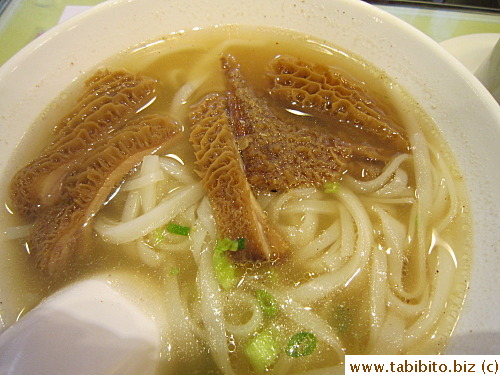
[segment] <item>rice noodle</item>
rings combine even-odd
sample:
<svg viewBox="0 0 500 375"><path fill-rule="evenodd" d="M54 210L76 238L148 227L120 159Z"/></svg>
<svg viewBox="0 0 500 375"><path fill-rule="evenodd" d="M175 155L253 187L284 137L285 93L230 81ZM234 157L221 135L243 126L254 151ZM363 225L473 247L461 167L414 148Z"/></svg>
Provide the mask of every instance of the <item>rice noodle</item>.
<svg viewBox="0 0 500 375"><path fill-rule="evenodd" d="M145 213L149 212L152 208L156 206L156 183L157 182L153 181L148 184L141 187L140 191L142 212ZM143 158L140 174L140 178L149 178L150 175L163 175L160 168L159 159L158 155L148 155Z"/></svg>
<svg viewBox="0 0 500 375"><path fill-rule="evenodd" d="M458 199L455 185L449 169L443 159L438 154L436 158L437 160L438 168L442 176L442 190L445 190L446 194L445 198L440 201L444 202L448 202L449 207L448 212L436 225L437 230L441 231L448 226L457 215L459 210Z"/></svg>
<svg viewBox="0 0 500 375"><path fill-rule="evenodd" d="M348 258L342 256L342 244L339 242L337 242L319 259L326 268L331 272L339 270L346 264Z"/></svg>
<svg viewBox="0 0 500 375"><path fill-rule="evenodd" d="M121 217L121 222L127 222L137 217L139 213L140 209L140 195L138 191L132 191L128 193L127 198L125 202Z"/></svg>
<svg viewBox="0 0 500 375"><path fill-rule="evenodd" d="M293 202L288 205L283 207L283 212L287 214L299 213L301 214L305 213L324 214L331 215L337 212L337 206L334 202L322 200L312 199L308 199L306 200L298 200Z"/></svg>
<svg viewBox="0 0 500 375"><path fill-rule="evenodd" d="M347 286L354 276L361 271L368 261L372 246L372 227L367 213L357 197L348 188L341 186L337 195L339 200L344 203L356 223L357 231L356 248L354 254L343 268L335 272L326 273L300 285L289 292L289 296L295 301L306 304L316 301L337 290L343 286Z"/></svg>
<svg viewBox="0 0 500 375"><path fill-rule="evenodd" d="M355 179L348 175L344 177L345 184L355 192L360 193L370 193L380 189L386 184L387 184L389 180L402 163L411 157L407 154L401 154L396 157L386 166L384 170L379 176L372 180L368 181L360 181Z"/></svg>
<svg viewBox="0 0 500 375"><path fill-rule="evenodd" d="M389 355L402 354L402 350L406 323L402 317L394 313L389 312L382 327L380 327L380 331L383 332L383 335L379 335L377 339L371 347L370 354Z"/></svg>
<svg viewBox="0 0 500 375"><path fill-rule="evenodd" d="M415 228L416 235L414 239L416 243L410 262L414 280L411 290L406 289L406 292L412 295L412 298L417 299L421 297L425 290L427 268L426 261L427 257L426 254L428 247L430 238L426 235L428 228L430 211L432 207L432 199L433 195L432 186L432 174L431 170L432 166L428 146L420 124L417 119L416 114L409 109L405 108L395 107L403 123L405 123L413 155L413 160L415 184L416 208L413 212L413 216L410 220L410 236ZM391 98L395 100L397 96L404 96L404 94L399 86L395 85L390 92Z"/></svg>
<svg viewBox="0 0 500 375"><path fill-rule="evenodd" d="M425 335L430 333L431 329L443 315L443 312L448 300L448 296L453 285L456 268L456 260L452 250L447 243L437 238L432 252L436 252L437 262L436 270L433 273L434 279L432 283L433 287L432 295L426 312L410 327L406 329L406 337L404 342L403 349L406 350L412 346Z"/></svg>
<svg viewBox="0 0 500 375"><path fill-rule="evenodd" d="M294 364L292 361L293 359L285 355L281 355L273 366L273 373L274 373L278 375L287 375L291 373Z"/></svg>
<svg viewBox="0 0 500 375"><path fill-rule="evenodd" d="M155 244L155 248L165 252L171 253L173 252L177 253L184 252L188 252L190 247L191 242L190 237L177 235L173 235L173 237L177 237L179 238L176 242L164 240L159 243Z"/></svg>
<svg viewBox="0 0 500 375"><path fill-rule="evenodd" d="M191 299L189 300L189 304L186 297L184 299L184 304L186 307L190 319L192 332L195 334L198 339L202 340L203 343L207 342L207 334L204 328L202 315L201 310L201 302L199 298Z"/></svg>
<svg viewBox="0 0 500 375"><path fill-rule="evenodd" d="M387 288L386 284L387 274L387 264L386 255L382 248L380 248L373 251L372 256L372 266L370 278L370 327L369 347L374 345L385 332L382 327L383 323L386 318L387 310L386 306L387 296Z"/></svg>
<svg viewBox="0 0 500 375"><path fill-rule="evenodd" d="M211 205L210 205L208 197L205 196L201 201L198 207L196 212L197 218L200 222L200 223L208 232L213 234L216 233L215 218L214 220L213 211Z"/></svg>
<svg viewBox="0 0 500 375"><path fill-rule="evenodd" d="M353 255L355 246L355 225L352 217L348 211L343 205L339 205L340 218L341 224L341 235L342 233L341 242L341 249L340 247L342 257L349 257Z"/></svg>
<svg viewBox="0 0 500 375"><path fill-rule="evenodd" d="M279 217L285 206L288 201L293 199L298 200L303 199L310 198L318 193L318 190L315 188L303 188L301 189L291 189L277 197L274 202L269 209L268 214L270 221L278 223L280 222Z"/></svg>
<svg viewBox="0 0 500 375"><path fill-rule="evenodd" d="M372 194L375 196L382 196L386 197L391 196L400 197L404 196L409 197L414 195L412 189L408 185L408 175L403 169L399 168L395 171L393 179L381 188L377 190Z"/></svg>
<svg viewBox="0 0 500 375"><path fill-rule="evenodd" d="M194 260L198 267L201 259L201 252L203 247L203 243L205 239L206 232L205 228L201 227L196 223L192 228L190 233L192 244L191 248Z"/></svg>
<svg viewBox="0 0 500 375"><path fill-rule="evenodd" d="M204 50L197 60L191 61L191 67L185 81L177 91L172 99L168 112L170 116L178 121L182 119L189 108L186 104L196 91L208 81L212 77L210 73L219 68L220 64L220 58L227 49L235 45L239 46L243 45L252 46L258 46L262 45L262 41L246 40L235 40L234 39L221 41L219 44L208 50ZM173 81L180 81L174 78ZM213 90L218 90L214 86Z"/></svg>
<svg viewBox="0 0 500 375"><path fill-rule="evenodd" d="M148 245L144 241L140 240L136 240L135 243L136 243L137 253L143 263L149 266L154 268L158 268L162 263L164 258L164 254L159 253L155 251Z"/></svg>
<svg viewBox="0 0 500 375"><path fill-rule="evenodd" d="M402 300L394 293L392 289L388 289L388 306L399 315L408 319L414 318L422 314L423 310L428 306L429 302L429 292L427 287L423 295L418 303L410 303Z"/></svg>
<svg viewBox="0 0 500 375"><path fill-rule="evenodd" d="M155 233L150 234L150 239L156 249L168 253L189 253L192 241L191 235L181 235L173 233L169 233L164 230L164 234L160 242L156 237L155 239ZM197 208L195 203L171 220L174 223L194 223L196 218L195 213Z"/></svg>
<svg viewBox="0 0 500 375"><path fill-rule="evenodd" d="M122 190L127 191L136 190L147 186L163 180L165 179L163 172L160 170L154 170L149 173L145 173L140 176L126 182L121 188Z"/></svg>
<svg viewBox="0 0 500 375"><path fill-rule="evenodd" d="M293 320L306 330L313 333L317 338L324 341L334 349L338 357L339 361L343 360L345 353L345 348L333 330L333 328L324 320L310 310L305 308L293 300L289 295L276 291L272 291L272 293L276 298L282 310L287 317Z"/></svg>
<svg viewBox="0 0 500 375"><path fill-rule="evenodd" d="M118 223L102 216L97 219L94 225L96 232L106 241L117 244L124 243L135 240L166 224L173 218L191 205L200 200L203 195L203 190L200 184L196 184L189 186L180 188L171 193L161 202L155 207L148 212L134 219L124 223Z"/></svg>
<svg viewBox="0 0 500 375"><path fill-rule="evenodd" d="M164 157L160 157L160 164L162 168L166 173L180 182L184 184L192 184L196 181L183 165L176 160L171 158Z"/></svg>
<svg viewBox="0 0 500 375"><path fill-rule="evenodd" d="M315 214L305 213L302 218L301 223L296 229L296 231L293 236L289 237L295 237L294 239L297 246L303 247L307 244L313 241L314 236L317 231L319 223ZM290 232L292 232L291 229L290 227Z"/></svg>
<svg viewBox="0 0 500 375"><path fill-rule="evenodd" d="M396 205L412 205L415 203L416 199L413 197L409 197L387 198L385 197L383 198L375 196L361 196L360 199L362 201L365 206L370 206L372 204Z"/></svg>
<svg viewBox="0 0 500 375"><path fill-rule="evenodd" d="M416 234L416 251L414 256L410 260L413 268L414 278L414 285L412 289L406 291L411 294L413 298L417 298L422 295L425 285L426 266L427 238L426 234L429 214L431 207L432 192L431 185L430 158L425 139L414 119L409 116L407 120L409 128L409 136L413 151L416 187L415 192L418 198L417 205L417 218L418 222Z"/></svg>
<svg viewBox="0 0 500 375"><path fill-rule="evenodd" d="M228 354L228 348L221 292L213 270L212 264L213 250L215 244L213 240L208 242L213 246L206 246L200 253L200 260L197 279L201 302L201 308L203 320L207 334L207 343L213 358L221 371L225 374L234 374Z"/></svg>
<svg viewBox="0 0 500 375"><path fill-rule="evenodd" d="M399 295L405 298L411 298L413 296L404 290L403 272L404 260L404 250L406 235L405 226L400 222L394 218L385 210L379 206L374 206L373 210L377 213L380 219L384 236L384 244L387 246L388 280L392 288L393 288L397 291Z"/></svg>
<svg viewBox="0 0 500 375"><path fill-rule="evenodd" d="M202 80L197 80L199 81L185 83L175 94L171 102L169 110L170 116L174 116L178 120L180 116L179 115L183 113L182 107L185 106L189 98L202 83Z"/></svg>
<svg viewBox="0 0 500 375"><path fill-rule="evenodd" d="M340 236L341 231L340 228L339 221L336 221L326 229L319 235L315 238L309 241L301 250L295 257L295 260L300 262L305 261L316 256L321 252L332 245Z"/></svg>
<svg viewBox="0 0 500 375"><path fill-rule="evenodd" d="M341 361L346 350L329 323L306 307L348 286L353 278L370 264L369 281L370 334L367 349L372 354L397 353L402 352L426 335L435 324L440 315L432 309L437 306L436 297L445 295L452 287L443 280L435 280L432 295L429 288L405 290L403 274L404 260L410 246L416 246L410 238L418 238L418 247L424 244L420 219L426 204L417 203L423 194L430 194L443 215L448 209L448 217L442 221L444 227L457 212L452 200L448 206L439 202L449 194L448 182L449 172L440 183L434 172L442 161L434 156L429 173L414 171L421 187L417 199L413 197L414 191L408 187L409 175L399 166L411 156L401 155L384 170L384 178L371 185L351 181L341 185L338 193L326 195L315 188L294 189L282 194L273 194L265 197L269 217L276 222L292 243L300 250L292 253L292 260L318 276L291 289L270 290L280 303L281 313L331 346ZM255 297L246 291L237 290L222 293L215 278L211 259L216 236L216 228L209 200L204 195L199 184L194 184L195 179L177 159L168 157L158 157L153 169L151 160L142 170L145 174L124 185L128 194L121 221L135 222L134 229L141 227L155 228L164 224L149 226L144 223L159 219L154 214L161 205L166 213L161 215L165 223L173 219L192 223L190 237L178 236L156 245L157 252L141 239L134 240L143 263L157 268L164 264L166 255L190 250L197 267L197 282L200 300L191 312L184 306L179 307L178 316L184 318L182 325L188 333L184 344L180 333L174 334L181 339L176 345L186 345L200 337L205 341L221 372L230 374L234 372L229 355L228 333L237 340L243 340L262 329L263 316ZM148 214L137 216L142 199L138 193L148 184L154 184L165 179L185 186L174 190ZM245 321L235 323L223 315L229 301L248 312ZM412 204L408 233L404 224L395 218L395 206ZM118 227L112 228L105 217L100 217L98 234L116 236L114 230L125 223L112 223ZM380 219L373 224L383 240L377 249L373 248L373 230L368 211L372 211ZM293 367L287 357L279 359L274 371L289 373ZM341 366L308 371L319 374L340 370ZM407 319L416 319L414 325L404 334ZM436 254L441 254L441 245L437 239L434 243ZM179 295L172 297L174 305L183 304ZM417 269L427 268L426 256ZM359 197L346 186L352 186L360 193ZM430 162L430 154L423 155L424 161ZM329 224L325 227L318 226L325 219ZM180 293L178 285L173 287L171 291ZM131 226L116 233L129 232ZM195 324L195 316L203 325ZM415 143L422 142L417 134ZM424 285L425 277L417 281ZM164 176L159 179L158 170ZM447 267L440 260L441 267Z"/></svg>
<svg viewBox="0 0 500 375"><path fill-rule="evenodd" d="M245 322L241 324L232 324L226 321L226 330L235 336L235 338L242 339L248 337L258 331L262 324L263 318L261 309L255 296L250 295L249 293L236 290L237 291L232 291L225 297L226 305L230 304L237 307L239 315L243 315L246 307L250 309L250 318Z"/></svg>
<svg viewBox="0 0 500 375"><path fill-rule="evenodd" d="M168 333L165 339L168 346L172 347L171 352L178 355L193 357L201 354L201 347L197 342L196 338L193 332L194 328L188 312L182 300L177 276L170 275L164 278L165 299L167 308L166 314L167 314Z"/></svg>

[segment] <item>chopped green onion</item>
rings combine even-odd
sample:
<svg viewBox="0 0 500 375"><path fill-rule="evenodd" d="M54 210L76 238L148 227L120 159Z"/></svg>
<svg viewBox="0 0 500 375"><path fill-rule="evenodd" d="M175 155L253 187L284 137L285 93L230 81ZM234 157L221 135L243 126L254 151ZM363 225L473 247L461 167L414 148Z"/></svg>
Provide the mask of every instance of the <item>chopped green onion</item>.
<svg viewBox="0 0 500 375"><path fill-rule="evenodd" d="M324 185L324 192L327 193L331 194L338 193L340 188L340 184L337 182L326 182Z"/></svg>
<svg viewBox="0 0 500 375"><path fill-rule="evenodd" d="M165 238L165 232L164 228L161 227L156 229L152 232L152 237L153 237L152 241L153 241L152 245L155 246L162 242Z"/></svg>
<svg viewBox="0 0 500 375"><path fill-rule="evenodd" d="M152 246L156 246L166 239L167 232L179 235L188 236L190 232L190 227L184 226L179 225L172 222L163 227L156 228L152 233Z"/></svg>
<svg viewBox="0 0 500 375"><path fill-rule="evenodd" d="M238 250L241 250L245 248L246 240L245 238L241 238L237 239L238 246Z"/></svg>
<svg viewBox="0 0 500 375"><path fill-rule="evenodd" d="M179 267L172 266L169 270L169 275L174 276L175 276L179 275L181 271Z"/></svg>
<svg viewBox="0 0 500 375"><path fill-rule="evenodd" d="M227 251L238 251L238 241L229 239L230 238L225 238L217 241L214 251L213 258L213 265L216 277L219 283L223 289L229 289L233 287L237 284L236 266L233 264L225 253Z"/></svg>
<svg viewBox="0 0 500 375"><path fill-rule="evenodd" d="M309 332L300 332L291 337L285 350L286 354L291 357L296 358L310 355L315 349L317 345L317 340L314 334Z"/></svg>
<svg viewBox="0 0 500 375"><path fill-rule="evenodd" d="M280 350L278 342L271 331L267 330L260 333L245 344L244 351L251 365L256 372L263 372L276 361Z"/></svg>
<svg viewBox="0 0 500 375"><path fill-rule="evenodd" d="M221 253L217 255L214 254L213 262L216 276L217 279L222 288L227 290L233 287L237 284L236 270L234 265L230 261L225 254Z"/></svg>
<svg viewBox="0 0 500 375"><path fill-rule="evenodd" d="M215 249L216 254L217 252L222 253L226 251L237 251L238 249L238 241L236 240L232 240L228 238L225 238L221 240L217 240L217 241Z"/></svg>
<svg viewBox="0 0 500 375"><path fill-rule="evenodd" d="M339 305L334 308L333 313L333 325L335 329L338 334L342 334L346 332L349 328L351 324L352 319L351 315L350 310L343 305Z"/></svg>
<svg viewBox="0 0 500 375"><path fill-rule="evenodd" d="M269 318L273 318L278 312L279 306L274 296L265 290L261 289L256 291L256 296L260 307L264 315Z"/></svg>
<svg viewBox="0 0 500 375"><path fill-rule="evenodd" d="M179 225L171 222L166 226L166 230L171 233L186 236L188 236L190 232L190 227L184 226Z"/></svg>

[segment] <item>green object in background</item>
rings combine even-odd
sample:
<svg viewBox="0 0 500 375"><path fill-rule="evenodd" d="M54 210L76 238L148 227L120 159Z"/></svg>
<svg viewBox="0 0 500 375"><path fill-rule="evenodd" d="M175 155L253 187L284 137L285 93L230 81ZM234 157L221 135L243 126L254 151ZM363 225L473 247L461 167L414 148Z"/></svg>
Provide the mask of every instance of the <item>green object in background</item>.
<svg viewBox="0 0 500 375"><path fill-rule="evenodd" d="M92 6L104 1L102 0L12 0L0 18L0 65L2 65L12 56L38 36L57 24L66 6ZM497 13L421 8L413 6L378 5L378 7L412 25L438 42L462 35L480 33L500 33L500 18Z"/></svg>
<svg viewBox="0 0 500 375"><path fill-rule="evenodd" d="M93 6L104 1L102 0L12 0L0 18L0 65L2 65L12 56L38 36L51 28L57 24L65 7L69 5L80 5Z"/></svg>
<svg viewBox="0 0 500 375"><path fill-rule="evenodd" d="M378 7L412 25L438 42L463 35L481 33L500 33L500 18L497 13L451 10L408 7L408 6L381 5Z"/></svg>

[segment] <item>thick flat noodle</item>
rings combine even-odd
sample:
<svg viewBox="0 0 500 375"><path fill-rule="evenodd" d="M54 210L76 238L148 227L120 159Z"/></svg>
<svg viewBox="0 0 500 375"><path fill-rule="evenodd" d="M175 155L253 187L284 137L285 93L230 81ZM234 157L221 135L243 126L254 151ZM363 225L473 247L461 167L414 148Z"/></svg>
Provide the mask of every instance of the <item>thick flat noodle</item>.
<svg viewBox="0 0 500 375"><path fill-rule="evenodd" d="M344 145L319 127L313 124L306 126L290 119L278 117L269 106L265 99L257 97L244 78L232 56L223 59L223 66L228 80L229 92L229 111L231 119L230 123L238 142L248 180L252 186L262 190L271 191L282 191L290 188L317 185L329 181L335 181L345 172L347 160Z"/></svg>
<svg viewBox="0 0 500 375"><path fill-rule="evenodd" d="M53 274L62 269L69 261L75 252L77 242L91 226L89 222L130 169L141 161L144 156L173 142L179 129L173 122L166 118L153 115L131 121L126 127L118 131L105 143L95 150L84 163L72 171L71 175L64 180L61 196L56 205L47 208L38 215L35 221L33 230L29 238L28 243L39 267L49 274Z"/></svg>
<svg viewBox="0 0 500 375"><path fill-rule="evenodd" d="M337 121L331 123L350 131L347 135L352 139L361 136L370 143L370 139L375 139L374 144L382 144L388 151L403 153L408 152L409 146L408 139L402 127L395 123L387 116L374 99L369 97L361 86L351 81L343 74L321 64L310 64L294 57L282 56L271 62L268 73L272 83L270 93L273 98L295 109L317 114L326 114Z"/></svg>
<svg viewBox="0 0 500 375"><path fill-rule="evenodd" d="M16 211L25 218L34 218L37 212L57 202L60 197L62 182L69 173L92 153L94 148L99 147L99 143L104 143L118 130L122 128L128 119L135 115L137 111L149 102L155 95L155 81L150 78L140 75L134 75L124 72L98 72L87 82L88 88L72 112L63 120L53 141L42 153L39 157L30 163L16 174L11 183L11 198Z"/></svg>
<svg viewBox="0 0 500 375"><path fill-rule="evenodd" d="M266 217L259 204L255 199L247 180L234 135L230 126L226 96L214 94L208 97L195 108L191 114L192 128L190 139L195 151L197 169L213 208L218 230L221 236L233 239L246 238L245 248L231 254L237 262L264 261L275 259L286 250L287 246L281 235L268 225Z"/></svg>

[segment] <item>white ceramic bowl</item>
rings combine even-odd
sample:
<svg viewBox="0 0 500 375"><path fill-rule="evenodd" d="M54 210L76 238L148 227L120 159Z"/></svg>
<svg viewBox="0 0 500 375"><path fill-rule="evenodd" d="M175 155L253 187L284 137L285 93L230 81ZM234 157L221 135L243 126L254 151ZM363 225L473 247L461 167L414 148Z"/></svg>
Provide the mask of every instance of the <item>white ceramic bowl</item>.
<svg viewBox="0 0 500 375"><path fill-rule="evenodd" d="M322 39L361 56L383 70L409 92L437 123L454 150L470 191L474 224L474 268L466 304L448 352L459 354L498 354L500 350L500 304L498 296L500 255L499 250L500 174L496 159L500 142L500 111L498 105L478 80L435 42L403 22L377 8L357 0L254 0L250 1L204 0L111 0L47 32L27 46L0 69L0 174L4 175L9 157L28 127L44 108L79 75L90 70L101 61L129 47L176 31L227 23L272 26L293 29ZM9 280L4 280L0 265L0 301L7 301Z"/></svg>

